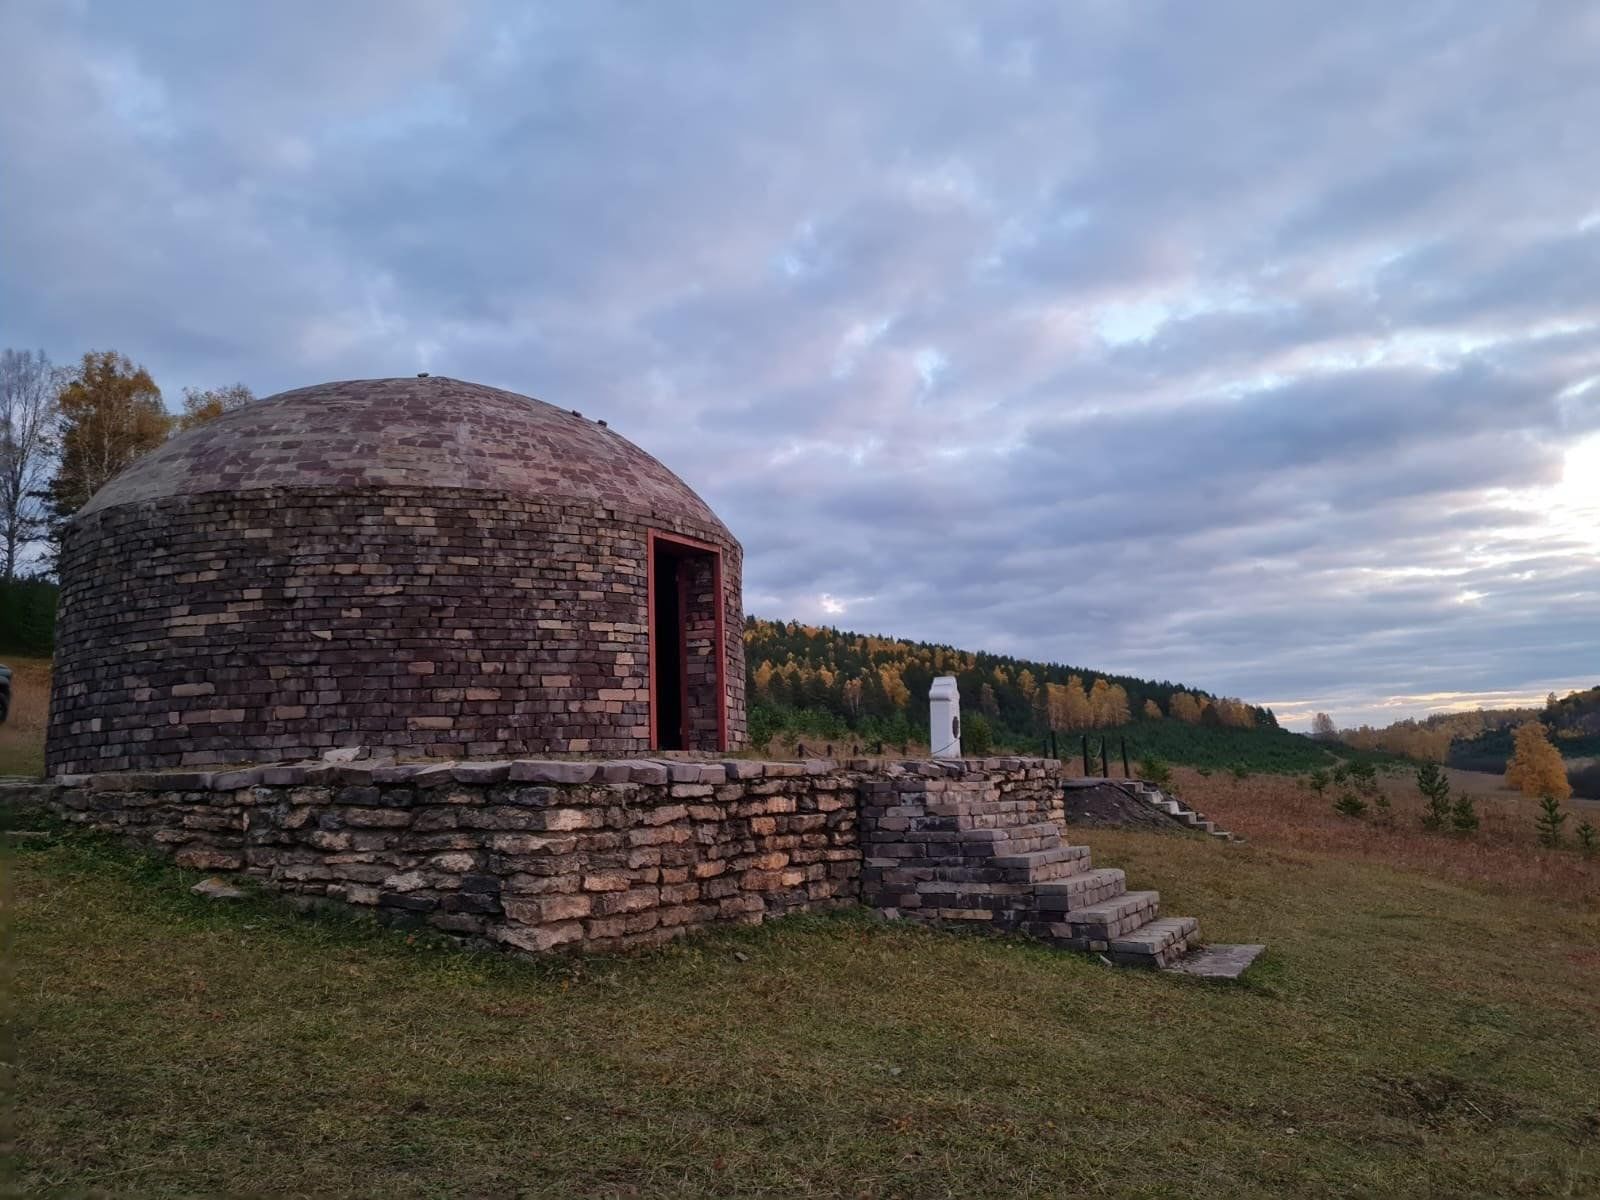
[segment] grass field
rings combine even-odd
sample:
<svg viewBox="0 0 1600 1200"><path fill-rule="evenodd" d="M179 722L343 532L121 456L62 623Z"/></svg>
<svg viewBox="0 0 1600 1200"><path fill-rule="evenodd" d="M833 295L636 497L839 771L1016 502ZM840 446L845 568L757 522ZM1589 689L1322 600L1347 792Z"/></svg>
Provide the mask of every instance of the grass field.
<svg viewBox="0 0 1600 1200"><path fill-rule="evenodd" d="M41 776L44 770L44 739L48 713L51 661L46 658L7 657L1 660L13 670L13 699L7 723L0 726L0 775Z"/></svg>
<svg viewBox="0 0 1600 1200"><path fill-rule="evenodd" d="M1112 830L1074 831L1137 886L1159 886L1170 912L1197 914L1213 940L1266 940L1272 949L1239 986L1107 968L1091 958L854 917L804 918L700 938L644 957L531 964L435 948L363 924L301 918L274 900L211 907L186 892L194 877L76 834L20 843L6 858L15 1085L13 1188L20 1194L462 1197L725 1195L808 1196L1572 1196L1600 1194L1600 867L1524 845L1511 826L1483 835L1486 863L1436 837L1424 862L1406 832L1329 825L1289 780L1191 778L1185 790L1254 838L1231 848L1201 838Z"/></svg>

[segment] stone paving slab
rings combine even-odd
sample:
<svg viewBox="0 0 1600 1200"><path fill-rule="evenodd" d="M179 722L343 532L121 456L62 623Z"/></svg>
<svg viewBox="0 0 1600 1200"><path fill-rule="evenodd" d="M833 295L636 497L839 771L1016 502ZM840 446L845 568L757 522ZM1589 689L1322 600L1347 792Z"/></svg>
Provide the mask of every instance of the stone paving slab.
<svg viewBox="0 0 1600 1200"><path fill-rule="evenodd" d="M1266 948L1264 944L1212 944L1198 949L1165 969L1207 979L1237 979Z"/></svg>

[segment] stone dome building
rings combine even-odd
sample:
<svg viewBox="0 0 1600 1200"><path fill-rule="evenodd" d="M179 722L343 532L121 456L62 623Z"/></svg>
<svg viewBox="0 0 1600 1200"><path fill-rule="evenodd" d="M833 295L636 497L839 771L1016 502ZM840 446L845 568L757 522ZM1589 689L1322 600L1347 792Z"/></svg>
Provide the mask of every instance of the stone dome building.
<svg viewBox="0 0 1600 1200"><path fill-rule="evenodd" d="M61 593L47 759L53 774L290 760L356 744L392 747L404 755L497 756L567 752L625 755L656 749L725 750L744 744L741 547L704 502L670 470L603 424L514 393L439 376L330 383L271 396L174 438L104 486L70 523L59 562Z"/></svg>

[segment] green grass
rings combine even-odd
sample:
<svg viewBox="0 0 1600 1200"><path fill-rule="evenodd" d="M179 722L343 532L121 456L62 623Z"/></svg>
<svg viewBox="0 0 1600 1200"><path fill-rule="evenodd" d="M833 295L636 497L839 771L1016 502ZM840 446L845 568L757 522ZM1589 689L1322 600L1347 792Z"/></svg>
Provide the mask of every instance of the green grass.
<svg viewBox="0 0 1600 1200"><path fill-rule="evenodd" d="M1169 911L1199 915L1213 940L1266 940L1273 948L1241 986L1126 971L1031 945L944 934L856 915L797 919L703 937L643 957L528 963L435 947L352 920L306 919L275 899L219 907L188 895L193 876L74 833L13 848L6 859L16 1090L14 1183L21 1194L467 1196L759 1195L822 1196L1593 1194L1600 1188L1600 1096L1595 1091L1600 919L1544 901L1488 894L1379 866L1160 835L1085 830L1100 862L1127 867L1131 884L1161 887Z"/></svg>
<svg viewBox="0 0 1600 1200"><path fill-rule="evenodd" d="M1302 734L1271 728L1244 729L1187 724L1169 719L1137 722L1116 729L1088 732L1093 771L1098 775L1099 747L1103 736L1107 741L1107 753L1115 773L1120 774L1120 742L1125 739L1132 764L1151 754L1172 764L1220 770L1240 766L1253 773L1298 773L1330 767L1340 760L1364 760L1379 765L1398 761L1394 756L1355 750L1343 745L1329 747ZM1081 763L1081 734L1057 735L1062 759Z"/></svg>

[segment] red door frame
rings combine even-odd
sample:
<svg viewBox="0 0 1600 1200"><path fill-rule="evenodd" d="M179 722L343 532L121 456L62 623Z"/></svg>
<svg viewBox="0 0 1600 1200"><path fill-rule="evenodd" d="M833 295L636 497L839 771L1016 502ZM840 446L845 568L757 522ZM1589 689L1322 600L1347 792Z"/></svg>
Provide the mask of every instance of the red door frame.
<svg viewBox="0 0 1600 1200"><path fill-rule="evenodd" d="M717 751L727 751L727 696L726 681L725 598L723 594L723 557L720 547L680 535L663 533L652 529L647 531L646 563L647 587L647 620L648 640L646 676L649 716L649 741L651 749L659 749L658 715L655 695L656 682L654 669L657 655L656 630L656 593L655 552L658 542L672 548L708 554L712 556L714 603L714 633L716 652L717 722ZM680 672L681 685L687 690L686 662ZM680 601L680 624L686 619L686 606ZM684 722L689 720L688 705L680 705ZM683 637L684 658L687 659L687 639Z"/></svg>

